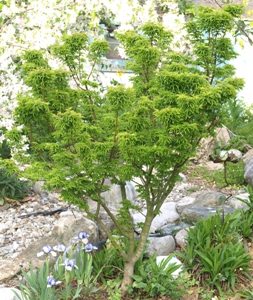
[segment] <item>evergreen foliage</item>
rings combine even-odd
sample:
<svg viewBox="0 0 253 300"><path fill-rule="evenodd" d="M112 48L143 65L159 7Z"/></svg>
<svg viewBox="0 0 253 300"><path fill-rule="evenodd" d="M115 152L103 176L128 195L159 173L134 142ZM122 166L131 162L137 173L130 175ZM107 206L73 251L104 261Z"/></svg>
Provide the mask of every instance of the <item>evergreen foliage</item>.
<svg viewBox="0 0 253 300"><path fill-rule="evenodd" d="M24 124L23 133L29 137L30 157L23 156L20 151L19 159L31 162L31 167L26 170L26 176L35 180L45 178L47 189L60 189L62 199L75 204L89 212L87 196L97 203L97 212L91 215L110 238L112 233L107 230L98 215L102 206L113 221L119 234L128 239L127 250L119 249L125 264L124 270L123 287L130 283L135 264L143 252L152 221L159 212L161 206L174 186L180 171L189 158L193 156L201 138L213 133L214 126L219 125L222 114L221 107L231 99L235 98L238 89L242 88L243 80L233 77L234 69L226 61L236 56L230 40L225 37L227 32L232 29L233 17L226 9L220 10L200 7L192 20L186 24L193 50L192 56L171 52L170 46L173 36L159 24L149 23L135 30L117 34L117 38L123 46L130 59L127 68L133 70L132 87L127 87L120 85L110 87L105 92L97 80L96 72L102 56L110 48L105 40L96 39L92 44L83 32L65 36L61 42L52 46L48 49L55 59L61 62L63 69L52 70L49 65L45 53L35 50L25 51L23 58L22 71L24 82L32 89L29 93L19 97L19 104L15 112L17 125ZM124 186L126 182L138 177L141 181L136 183L140 197L146 201L147 213L140 238L136 246L133 229L134 226L129 209L135 208L126 198ZM104 201L101 192L110 189L104 184L107 178L121 186L123 198L122 208L116 217ZM15 129L7 134L11 146L17 146L19 137Z"/></svg>

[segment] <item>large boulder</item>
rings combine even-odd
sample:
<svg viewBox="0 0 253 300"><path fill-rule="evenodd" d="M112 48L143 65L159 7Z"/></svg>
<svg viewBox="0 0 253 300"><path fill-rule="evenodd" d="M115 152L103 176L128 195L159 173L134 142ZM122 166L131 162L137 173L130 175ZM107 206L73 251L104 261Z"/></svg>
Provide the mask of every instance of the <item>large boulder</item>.
<svg viewBox="0 0 253 300"><path fill-rule="evenodd" d="M172 223L179 219L179 215L176 210L176 203L172 202L166 202L161 206L160 210L160 214L156 216L152 222L150 230L150 233L154 233L161 229L162 227L163 226L169 223ZM146 210L143 210L142 213L134 213L132 214L133 220L136 225L136 231L141 231L138 227L138 223L144 223L145 220Z"/></svg>

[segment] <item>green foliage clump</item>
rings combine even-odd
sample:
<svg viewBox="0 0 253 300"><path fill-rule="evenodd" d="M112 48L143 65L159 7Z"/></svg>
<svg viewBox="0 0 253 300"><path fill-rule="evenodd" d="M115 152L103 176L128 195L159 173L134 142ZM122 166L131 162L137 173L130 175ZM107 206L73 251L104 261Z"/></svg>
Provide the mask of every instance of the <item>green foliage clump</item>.
<svg viewBox="0 0 253 300"><path fill-rule="evenodd" d="M183 262L187 269L191 271L193 275L200 279L200 283L205 287L217 290L221 296L225 290L234 289L235 283L244 278L250 278L249 273L250 268L249 263L251 259L250 255L246 251L239 232L238 231L238 226L241 220L241 212L236 212L232 215L228 214L224 217L220 211L214 216L209 216L208 220L201 218L195 225L188 230L187 245L182 251L184 252L177 254L183 258Z"/></svg>
<svg viewBox="0 0 253 300"><path fill-rule="evenodd" d="M175 271L181 266L174 264L176 263L169 264L169 262L173 256L173 254L171 254L159 264L157 264L156 259L156 255L151 256L148 260L144 261L139 267L138 271L133 277L134 281L129 291L130 293L135 290L142 292L143 290L149 296L155 298L161 295L166 295L172 297L172 299L178 299L185 293L184 286L182 288L183 278L174 278L172 274Z"/></svg>
<svg viewBox="0 0 253 300"><path fill-rule="evenodd" d="M1 205L6 201L16 200L20 200L26 196L30 188L29 183L27 180L20 180L16 174L11 174L4 169L5 168L0 168L0 205Z"/></svg>

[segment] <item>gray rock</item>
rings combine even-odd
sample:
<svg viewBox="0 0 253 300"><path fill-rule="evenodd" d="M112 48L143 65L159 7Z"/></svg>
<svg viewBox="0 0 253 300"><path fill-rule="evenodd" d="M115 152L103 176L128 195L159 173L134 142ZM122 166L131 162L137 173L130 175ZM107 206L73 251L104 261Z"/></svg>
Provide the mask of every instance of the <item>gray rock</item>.
<svg viewBox="0 0 253 300"><path fill-rule="evenodd" d="M161 213L155 217L151 224L150 233L154 233L158 231L165 225L169 223L172 223L179 219L179 215L176 210L176 203L172 202L166 202L161 206L160 211ZM143 210L143 213L136 213L132 214L134 224L140 223L145 221L146 210ZM136 226L136 230L139 231L139 230Z"/></svg>
<svg viewBox="0 0 253 300"><path fill-rule="evenodd" d="M193 206L216 206L221 205L224 199L224 194L220 192L212 191L208 191L200 194L196 199Z"/></svg>
<svg viewBox="0 0 253 300"><path fill-rule="evenodd" d="M120 204L122 201L122 196L120 186L115 184L111 184L110 180L108 178L104 184L110 186L110 190L109 190L105 192L101 193L101 195L104 199L105 204L111 209L113 210L117 210L120 208ZM126 182L125 188L126 192L127 199L131 201L134 205L136 198L136 193L134 185L133 186L132 182Z"/></svg>
<svg viewBox="0 0 253 300"><path fill-rule="evenodd" d="M22 299L25 299L25 298L23 298L21 292L18 289L14 288L0 288L0 299L3 300L19 300L19 298L15 295L14 290L21 298L22 296ZM27 297L26 300L27 299L28 299Z"/></svg>
<svg viewBox="0 0 253 300"><path fill-rule="evenodd" d="M235 196L237 197L233 197L228 200L227 204L231 207L237 210L238 209L242 209L247 207L247 205L241 201L237 199L240 198L244 200L249 201L249 194L247 193L243 193L245 194L239 194Z"/></svg>
<svg viewBox="0 0 253 300"><path fill-rule="evenodd" d="M209 215L215 215L217 210L220 211L221 216L222 214L222 206L205 206L207 207L201 206L197 206L199 207L193 207L185 208L182 213L181 215L182 219L188 223L193 223L197 222L200 218L208 218ZM234 212L234 209L228 206L224 206L224 213L225 215L229 213L231 213L230 214Z"/></svg>
<svg viewBox="0 0 253 300"><path fill-rule="evenodd" d="M181 200L177 202L177 206L176 207L177 211L179 214L187 207L188 207L196 201L196 197L188 196L186 196L181 199Z"/></svg>
<svg viewBox="0 0 253 300"><path fill-rule="evenodd" d="M181 247L185 247L187 243L186 240L186 239L188 235L188 233L186 229L181 229L175 236L176 245L180 246Z"/></svg>
<svg viewBox="0 0 253 300"><path fill-rule="evenodd" d="M246 162L244 170L244 178L247 183L253 188L253 157L250 157Z"/></svg>
<svg viewBox="0 0 253 300"><path fill-rule="evenodd" d="M45 183L45 181L41 181L43 180L35 182L35 184L31 187L34 193L39 194L41 194L43 191L44 193L43 186Z"/></svg>
<svg viewBox="0 0 253 300"><path fill-rule="evenodd" d="M178 203L177 210L180 214L181 213L187 208L190 208L204 206L218 206L223 204L224 196L224 194L220 192L212 191L205 191L198 195L194 201L189 204L184 204L187 200L187 199L183 201ZM190 197L188 202L192 201Z"/></svg>
<svg viewBox="0 0 253 300"><path fill-rule="evenodd" d="M167 224L160 229L161 235L173 235L173 236L178 232L182 230L180 229L187 228L189 227L189 225L183 222L181 222L176 224L174 223Z"/></svg>
<svg viewBox="0 0 253 300"><path fill-rule="evenodd" d="M60 218L57 223L57 225L53 228L52 233L52 235L53 241L55 245L61 243L66 244L64 245L69 245L71 239L78 234L79 231L85 231L90 234L89 235L89 242L93 242L97 241L99 237L98 228L96 224L93 221L83 217L80 217L76 218L72 215L73 216L68 216Z"/></svg>
<svg viewBox="0 0 253 300"><path fill-rule="evenodd" d="M173 237L174 236L169 235L168 236L156 237L150 237L148 238L149 244L148 243L147 253L150 255L152 255L156 253L159 256L164 256L169 255L169 254L174 252L176 247L175 241Z"/></svg>

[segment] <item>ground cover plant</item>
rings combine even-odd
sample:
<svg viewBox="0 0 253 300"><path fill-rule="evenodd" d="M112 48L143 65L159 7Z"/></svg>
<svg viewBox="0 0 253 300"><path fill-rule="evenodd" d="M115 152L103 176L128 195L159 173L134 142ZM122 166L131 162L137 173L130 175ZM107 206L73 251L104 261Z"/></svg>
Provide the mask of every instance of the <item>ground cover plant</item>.
<svg viewBox="0 0 253 300"><path fill-rule="evenodd" d="M214 216L209 216L208 220L200 219L193 227L188 230L187 245L179 255L183 260L184 265L188 271L192 274L194 278L198 280L203 287L221 296L227 291L231 290L235 291L235 284L240 281L245 282L251 280L249 263L252 259L244 246L243 240L253 235L248 231L252 229L252 214L245 215L243 211L236 211L235 213L224 216L221 211Z"/></svg>
<svg viewBox="0 0 253 300"><path fill-rule="evenodd" d="M238 5L227 5L221 10L201 7L195 11L193 19L185 24L192 47L192 55L173 52L170 47L174 36L160 24L148 22L139 28L117 33L117 38L124 48L129 60L127 68L133 71L132 86L126 87L120 84L108 87L106 91L97 83L97 67L110 47L104 39L95 39L91 44L89 37L84 33L65 34L61 41L50 46L47 50L63 67L55 69L51 68L45 51L26 50L20 58L21 62L20 69L24 83L30 88L29 92L18 97L18 105L15 111L15 120L17 127L22 124L22 129L14 128L6 133L10 147L21 148L22 136L26 135L29 142L29 156L25 156L21 150L14 158L32 165L26 169L24 175L33 180L46 179L46 189L59 189L63 200L73 203L86 210L89 216L95 220L118 250L124 261L124 269L121 289L126 292L134 274L134 266L144 251L152 220L158 215L161 206L177 181L179 173L189 158L193 156L201 138L214 133L214 128L220 124L223 104L230 99L235 98L237 91L243 87L243 80L234 77L235 69L226 62L236 56L230 40L224 35L233 28L234 17L242 15L243 7ZM139 208L126 199L125 182L140 178L136 185L140 196L146 203L147 211L138 242L136 244L130 210ZM107 178L121 187L123 201L116 217L111 211L100 194L111 187L105 183ZM118 234L127 239L126 249L119 248L109 231L99 217L100 208L104 209L115 224ZM86 201L87 197L97 203L96 213L91 213Z"/></svg>

